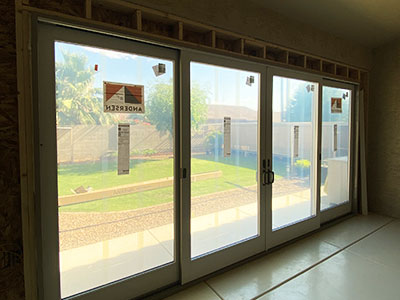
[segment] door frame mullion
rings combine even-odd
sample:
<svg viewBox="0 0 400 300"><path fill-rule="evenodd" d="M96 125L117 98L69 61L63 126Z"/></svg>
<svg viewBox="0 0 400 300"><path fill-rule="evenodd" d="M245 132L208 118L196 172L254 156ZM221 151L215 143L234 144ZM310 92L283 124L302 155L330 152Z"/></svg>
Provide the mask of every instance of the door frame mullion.
<svg viewBox="0 0 400 300"><path fill-rule="evenodd" d="M191 280L185 276L186 272L186 267L190 258L191 249L190 246L190 234L191 230L190 225L191 202L190 204L191 184L190 180L191 176L191 165L190 161L191 151L191 131L190 108L190 55L185 51L181 51L180 56L180 64L181 74L185 74L185 76L181 76L181 95L180 99L181 107L180 116L181 136L181 140L186 142L180 144L181 152L180 158L181 194L180 203L181 207L180 212L180 223L181 225L180 232L181 249L180 264L181 283L185 283Z"/></svg>

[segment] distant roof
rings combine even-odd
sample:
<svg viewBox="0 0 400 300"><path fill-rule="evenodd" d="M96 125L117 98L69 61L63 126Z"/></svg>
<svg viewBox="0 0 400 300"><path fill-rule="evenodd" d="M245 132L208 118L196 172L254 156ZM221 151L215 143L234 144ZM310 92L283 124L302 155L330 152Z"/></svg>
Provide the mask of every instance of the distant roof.
<svg viewBox="0 0 400 300"><path fill-rule="evenodd" d="M257 111L251 109L247 107L242 106L220 105L213 104L208 106L208 120L220 120L226 117L230 117L235 120L252 121L257 121Z"/></svg>

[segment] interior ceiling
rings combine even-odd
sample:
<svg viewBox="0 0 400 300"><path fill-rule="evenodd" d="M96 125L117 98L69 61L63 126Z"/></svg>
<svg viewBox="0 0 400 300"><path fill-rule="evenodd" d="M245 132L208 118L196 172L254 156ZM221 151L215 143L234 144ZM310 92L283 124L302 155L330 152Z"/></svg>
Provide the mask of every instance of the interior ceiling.
<svg viewBox="0 0 400 300"><path fill-rule="evenodd" d="M400 38L400 0L296 0L248 0L263 6L277 12L282 15L314 26L322 30L333 34L338 37L354 41L370 48L374 48L391 41Z"/></svg>

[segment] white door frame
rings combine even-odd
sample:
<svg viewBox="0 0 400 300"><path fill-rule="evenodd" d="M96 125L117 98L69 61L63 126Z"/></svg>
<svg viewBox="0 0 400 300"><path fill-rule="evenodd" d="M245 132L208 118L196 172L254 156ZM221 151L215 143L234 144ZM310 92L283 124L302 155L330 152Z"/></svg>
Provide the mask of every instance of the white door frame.
<svg viewBox="0 0 400 300"><path fill-rule="evenodd" d="M316 94L316 102L317 110L313 113L318 115L314 116L316 123L317 139L314 143L314 160L316 164L313 171L316 177L313 183L314 197L313 201L316 201L316 215L307 219L273 231L272 218L272 192L273 184L267 185L267 228L266 247L269 249L312 231L317 230L320 226L320 208L319 193L320 171L319 173L320 164L319 155L320 151L321 129L321 124L320 120L321 116L321 100L322 78L316 75L273 67L269 67L267 75L267 124L266 140L267 148L267 158L272 164L273 156L273 101L273 76L277 76L300 80L309 81L318 84L318 90Z"/></svg>
<svg viewBox="0 0 400 300"><path fill-rule="evenodd" d="M351 84L324 79L322 82L322 87L326 86L334 88L346 89L351 91L351 96L350 101L351 101L349 117L349 151L348 179L349 189L349 201L334 207L321 211L321 223L324 223L344 215L351 212L356 208L356 204L357 198L355 194L356 174L355 166L356 166L355 162L357 159L357 154L355 150L357 138L356 123L356 119L357 109L355 103L355 99L356 87ZM323 95L321 93L321 104Z"/></svg>
<svg viewBox="0 0 400 300"><path fill-rule="evenodd" d="M181 234L182 247L181 254L182 278L182 284L206 275L244 259L261 252L265 250L265 186L258 184L259 210L259 234L258 236L235 244L197 258L191 259L191 237L190 232L191 200L190 173L191 150L190 97L190 61L255 72L260 73L260 86L258 138L258 170L262 170L262 160L265 159L263 140L265 125L265 120L261 117L264 113L266 76L266 69L264 65L232 59L215 55L206 54L199 52L182 50L181 55L181 74L184 74L181 84L182 88L181 105L181 121L182 135L181 140L186 140L181 145L181 169L186 169L187 177L182 179L181 206ZM262 182L262 172L258 171L258 183Z"/></svg>
<svg viewBox="0 0 400 300"><path fill-rule="evenodd" d="M171 263L94 289L71 298L79 300L103 299L128 300L179 281L179 259L180 255L179 238L179 194L180 190L179 183L179 113L179 58L178 51L166 48L141 43L126 39L115 37L39 22L37 26L37 57L33 57L37 81L37 94L35 94L35 111L37 160L36 169L37 179L36 188L39 210L38 217L39 231L41 236L39 242L39 276L40 280L39 299L50 300L60 299L59 241L58 234L57 145L56 132L55 70L54 41L61 41L150 56L162 58L174 61L175 103L174 121L175 131L175 164L174 168L175 184L174 188L175 208L175 261Z"/></svg>
<svg viewBox="0 0 400 300"><path fill-rule="evenodd" d="M55 123L54 41L56 40L163 58L175 61L175 110L174 114L175 136L175 187L175 262L107 285L73 297L78 300L107 299L125 300L151 292L158 288L179 282L186 283L201 277L319 228L320 224L351 211L355 206L354 201L320 213L320 167L322 112L322 85L352 89L351 121L350 186L350 199L357 199L354 193L355 159L357 159L355 136L357 136L355 118L356 109L355 100L356 89L354 85L324 79L320 76L266 65L192 50L183 49L179 50L142 43L132 40L39 22L37 29L37 58L33 56L33 67L37 75L37 90L34 96L35 104L36 142L37 158L36 173L38 180L36 184L36 192L39 202L38 225L40 230L39 257L40 298L44 300L60 299L58 232L57 178L57 145ZM260 84L258 150L259 235L255 237L192 260L190 248L190 159L191 155L190 140L190 61L256 72L260 74ZM268 160L272 161L272 79L274 75L318 83L318 100L316 160L316 178L315 183L316 213L314 217L276 231L272 231L272 185L263 185L263 161Z"/></svg>

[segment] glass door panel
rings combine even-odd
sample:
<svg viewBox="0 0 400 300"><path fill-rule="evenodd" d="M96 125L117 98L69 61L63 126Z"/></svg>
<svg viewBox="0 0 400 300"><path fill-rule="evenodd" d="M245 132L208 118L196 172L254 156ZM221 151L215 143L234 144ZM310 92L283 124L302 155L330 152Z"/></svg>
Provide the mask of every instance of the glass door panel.
<svg viewBox="0 0 400 300"><path fill-rule="evenodd" d="M56 105L59 226L59 250L61 285L61 294L63 298L95 288L175 261L174 224L174 102L174 61L62 42L55 42Z"/></svg>
<svg viewBox="0 0 400 300"><path fill-rule="evenodd" d="M191 218L190 222L191 248L191 258L197 257L237 243L258 235L260 231L259 226L259 198L257 181L258 157L258 140L260 85L260 74L251 72L194 62L190 62L191 132Z"/></svg>
<svg viewBox="0 0 400 300"><path fill-rule="evenodd" d="M349 202L349 177L350 171L349 164L351 123L350 125L352 90L334 87L323 86L322 91L322 135L321 158L321 183L320 192L321 210L326 210L348 202Z"/></svg>
<svg viewBox="0 0 400 300"><path fill-rule="evenodd" d="M278 76L273 76L272 114L272 165L276 180L272 186L272 230L277 230L310 218L316 215L316 168L317 164L316 157L317 145L318 83Z"/></svg>

